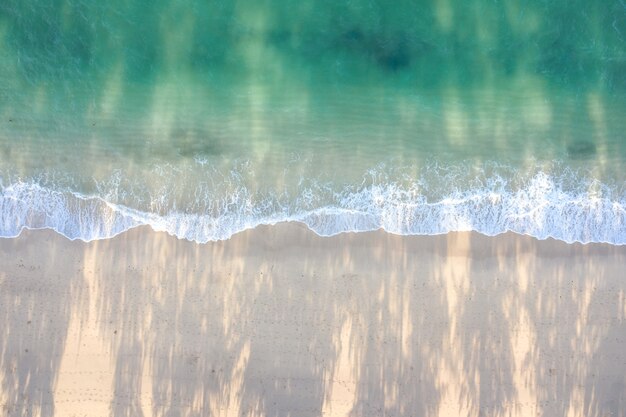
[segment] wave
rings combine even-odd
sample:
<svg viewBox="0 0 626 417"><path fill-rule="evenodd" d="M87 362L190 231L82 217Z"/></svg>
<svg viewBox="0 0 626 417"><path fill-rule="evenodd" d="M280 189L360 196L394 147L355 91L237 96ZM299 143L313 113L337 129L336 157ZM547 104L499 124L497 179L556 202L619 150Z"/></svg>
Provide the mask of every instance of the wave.
<svg viewBox="0 0 626 417"><path fill-rule="evenodd" d="M495 235L510 231L543 239L552 238L568 242L626 244L626 195L618 187L601 184L595 180L570 173L556 176L537 170L529 174L493 172L473 181L458 181L458 170L452 174L423 176L415 179L390 180L388 175L369 172L368 180L356 185L319 184L312 181L292 193L261 193L243 185L220 197L217 191L207 196L203 206L192 205L193 210L176 208L185 206L181 202L165 204L163 195L158 196L159 210L151 210L154 201L142 207L119 203L109 191L99 194L83 194L68 188L59 188L33 180L14 182L0 186L0 237L17 237L23 229L52 229L68 238L86 241L109 238L135 227L147 225L156 231L163 231L180 238L202 243L228 239L234 234L258 226L294 221L303 223L320 236L329 236L345 232L361 232L382 229L398 235L432 235L458 231L474 231L487 235Z"/></svg>

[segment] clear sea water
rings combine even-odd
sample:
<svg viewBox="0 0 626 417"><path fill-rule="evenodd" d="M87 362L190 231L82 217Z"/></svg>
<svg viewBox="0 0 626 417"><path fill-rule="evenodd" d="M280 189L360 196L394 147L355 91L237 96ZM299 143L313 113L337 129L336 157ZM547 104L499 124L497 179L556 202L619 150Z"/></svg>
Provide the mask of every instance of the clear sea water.
<svg viewBox="0 0 626 417"><path fill-rule="evenodd" d="M626 2L622 0L435 0L370 0L297 2L284 0L197 1L193 0L1 0L0 5L0 237L16 237L23 228L51 228L71 239L104 239L141 224L198 242L225 239L246 228L283 221L301 221L320 235L380 229L399 234L437 234L470 229L489 235L510 231L564 241L626 243Z"/></svg>

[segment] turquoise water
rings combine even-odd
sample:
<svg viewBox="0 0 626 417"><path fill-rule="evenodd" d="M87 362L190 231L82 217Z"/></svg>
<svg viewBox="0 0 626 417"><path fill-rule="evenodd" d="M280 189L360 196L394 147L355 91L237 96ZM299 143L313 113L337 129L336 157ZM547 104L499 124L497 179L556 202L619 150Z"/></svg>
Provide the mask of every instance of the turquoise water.
<svg viewBox="0 0 626 417"><path fill-rule="evenodd" d="M321 235L381 229L400 234L433 234L472 229L492 236L509 230L542 238L553 237L565 241L626 243L626 2L616 1L324 1L297 3L286 1L20 1L4 0L0 5L0 237L17 236L23 228L51 228L72 239L90 240L110 237L141 224L198 242L222 239L247 228L284 221L301 221Z"/></svg>

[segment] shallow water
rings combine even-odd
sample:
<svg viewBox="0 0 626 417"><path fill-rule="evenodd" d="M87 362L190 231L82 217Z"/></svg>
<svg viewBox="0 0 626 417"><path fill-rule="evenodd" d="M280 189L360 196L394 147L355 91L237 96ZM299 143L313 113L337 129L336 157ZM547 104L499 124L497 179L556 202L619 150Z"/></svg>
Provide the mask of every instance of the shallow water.
<svg viewBox="0 0 626 417"><path fill-rule="evenodd" d="M0 236L16 236L23 227L50 227L69 237L87 240L105 238L142 223L197 242L226 238L247 227L287 220L303 221L321 235L381 228L399 234L430 234L473 229L489 235L510 231L568 241L626 243L626 5L620 1L438 1L318 2L300 5L285 1L244 1L213 3L195 1L31 1L4 1L0 7Z"/></svg>

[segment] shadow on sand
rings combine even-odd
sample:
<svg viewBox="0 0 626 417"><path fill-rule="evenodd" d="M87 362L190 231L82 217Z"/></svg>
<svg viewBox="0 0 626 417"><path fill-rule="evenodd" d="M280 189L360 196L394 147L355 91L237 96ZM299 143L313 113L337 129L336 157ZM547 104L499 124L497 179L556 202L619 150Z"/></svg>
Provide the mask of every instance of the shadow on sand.
<svg viewBox="0 0 626 417"><path fill-rule="evenodd" d="M296 224L260 228L237 235L227 242L199 245L138 228L114 239L90 243L70 242L48 231L25 232L21 238L1 241L0 310L2 328L0 355L3 412L7 415L51 415L64 411L68 401L102 401L111 416L263 415L268 416L373 415L566 415L625 415L624 301L626 282L617 278L626 255L622 247L569 244L510 235L490 238L471 233L432 237L398 237L381 232L320 238ZM104 394L97 398L82 392L80 385L67 388L67 363L94 352L66 353L89 342L90 337L100 341L104 365L85 366L85 372L98 370Z"/></svg>

